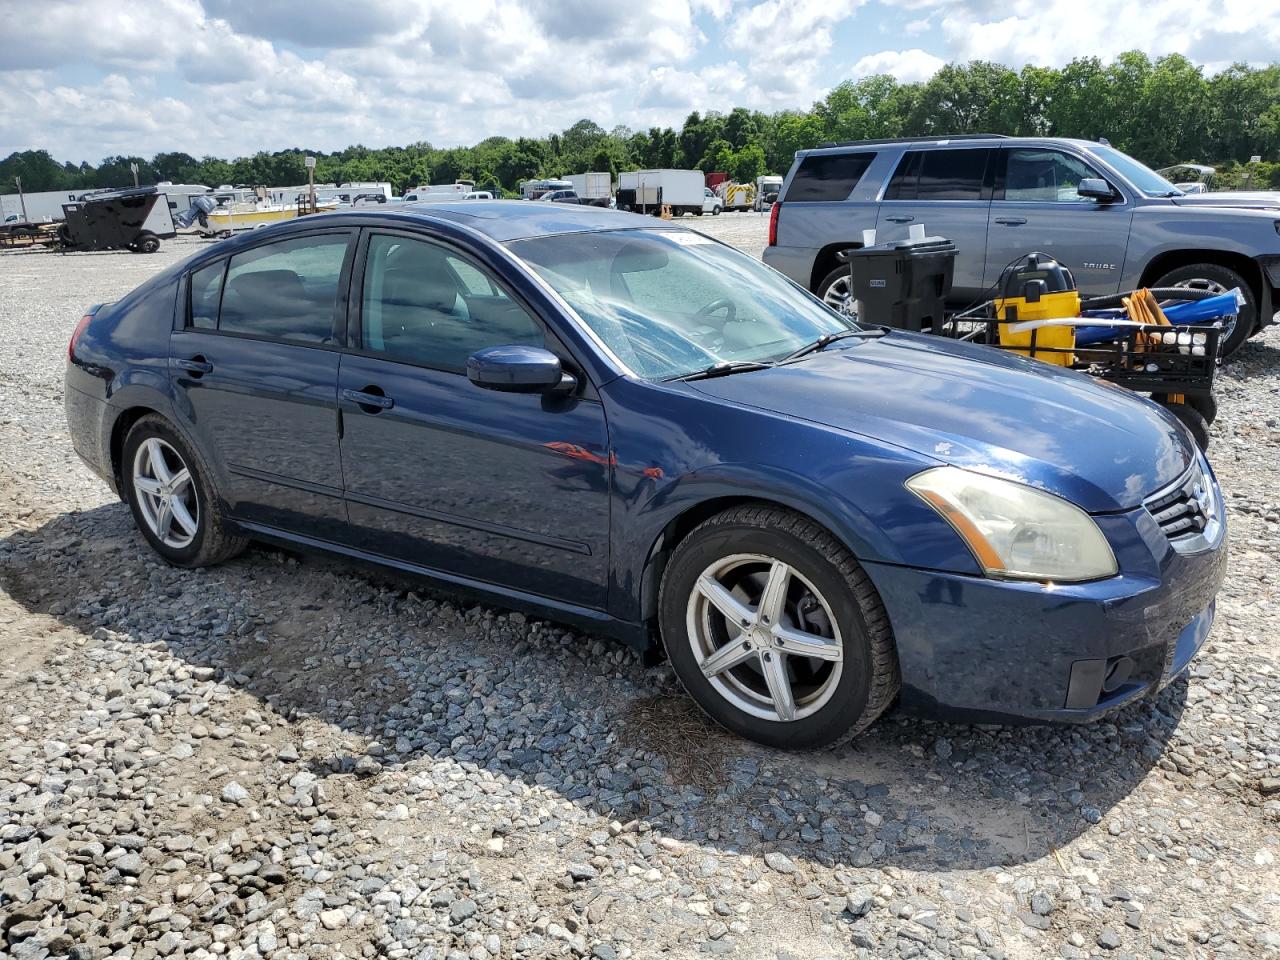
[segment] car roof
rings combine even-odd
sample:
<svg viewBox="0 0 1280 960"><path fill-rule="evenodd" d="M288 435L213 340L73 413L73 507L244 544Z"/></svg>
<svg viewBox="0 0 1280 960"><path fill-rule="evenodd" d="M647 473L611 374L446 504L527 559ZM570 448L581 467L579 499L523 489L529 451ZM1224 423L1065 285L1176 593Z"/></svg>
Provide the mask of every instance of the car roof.
<svg viewBox="0 0 1280 960"><path fill-rule="evenodd" d="M544 203L520 200L473 200L462 202L408 203L386 211L371 211L365 216L396 218L410 217L424 222L447 221L475 230L498 242L568 233L588 232L645 227L656 228L671 226L653 218L599 207Z"/></svg>
<svg viewBox="0 0 1280 960"><path fill-rule="evenodd" d="M797 151L797 156L831 153L835 154L852 151L898 147L904 148L1008 146L1025 145L1047 146L1069 144L1088 149L1099 146L1097 142L1073 138L1053 137L1016 137L997 134L964 134L962 135L851 141L836 143L825 143L811 149Z"/></svg>

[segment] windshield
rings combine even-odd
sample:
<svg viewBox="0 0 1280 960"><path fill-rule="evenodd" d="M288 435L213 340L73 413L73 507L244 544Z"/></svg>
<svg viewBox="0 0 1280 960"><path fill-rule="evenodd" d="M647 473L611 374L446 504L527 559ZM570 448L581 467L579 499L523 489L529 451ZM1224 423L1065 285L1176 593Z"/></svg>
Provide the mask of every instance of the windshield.
<svg viewBox="0 0 1280 960"><path fill-rule="evenodd" d="M1180 190L1167 180L1140 162L1109 146L1100 144L1090 144L1090 150L1113 167L1129 181L1139 192L1152 197L1175 196L1183 194Z"/></svg>
<svg viewBox="0 0 1280 960"><path fill-rule="evenodd" d="M556 235L515 241L509 245L576 310L599 338L636 374L647 379L667 379L701 371L717 363L779 360L825 334L858 328L853 323L763 264L720 243L691 231L642 229Z"/></svg>

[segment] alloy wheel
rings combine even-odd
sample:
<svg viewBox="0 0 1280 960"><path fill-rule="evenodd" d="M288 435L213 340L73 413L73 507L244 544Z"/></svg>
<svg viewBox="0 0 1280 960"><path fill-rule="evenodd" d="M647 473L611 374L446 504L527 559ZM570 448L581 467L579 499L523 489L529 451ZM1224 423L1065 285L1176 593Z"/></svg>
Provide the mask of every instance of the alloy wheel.
<svg viewBox="0 0 1280 960"><path fill-rule="evenodd" d="M146 440L136 450L132 472L132 481L141 515L152 534L166 546L180 550L190 546L198 531L200 515L196 488L189 469L173 446L154 435Z"/></svg>
<svg viewBox="0 0 1280 960"><path fill-rule="evenodd" d="M832 608L813 584L787 563L761 554L738 554L716 560L698 578L687 605L687 636L702 674L720 695L741 711L763 719L787 722L806 718L825 707L838 686L843 666L843 642Z"/></svg>
<svg viewBox="0 0 1280 960"><path fill-rule="evenodd" d="M1229 292L1228 288L1216 281L1206 278L1190 278L1171 285L1175 288L1190 289L1207 292L1217 295ZM1234 315L1223 322L1219 343L1224 346L1229 340L1238 321L1238 316Z"/></svg>
<svg viewBox="0 0 1280 960"><path fill-rule="evenodd" d="M850 278L842 275L829 285L823 295L823 300L826 304L844 315L853 316L855 305Z"/></svg>

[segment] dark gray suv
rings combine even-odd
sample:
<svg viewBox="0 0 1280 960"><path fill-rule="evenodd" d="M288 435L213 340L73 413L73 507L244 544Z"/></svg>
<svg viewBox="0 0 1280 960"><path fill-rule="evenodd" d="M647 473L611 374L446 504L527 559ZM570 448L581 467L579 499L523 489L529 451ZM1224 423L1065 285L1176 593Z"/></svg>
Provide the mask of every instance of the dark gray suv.
<svg viewBox="0 0 1280 960"><path fill-rule="evenodd" d="M875 228L877 242L906 238L912 224L923 224L929 234L953 238L958 248L952 297L959 306L987 296L1005 266L1030 250L1045 251L1071 267L1083 292L1105 294L1143 286L1190 286L1220 291L1240 287L1247 300L1237 323L1223 336L1223 355L1233 353L1250 335L1272 322L1280 280L1280 195L1214 193L1187 195L1134 159L1105 144L1059 138L1017 138L985 135L939 139L854 142L798 152L773 211L764 261L839 308L849 301L848 274L836 256L839 250L861 246L864 230Z"/></svg>

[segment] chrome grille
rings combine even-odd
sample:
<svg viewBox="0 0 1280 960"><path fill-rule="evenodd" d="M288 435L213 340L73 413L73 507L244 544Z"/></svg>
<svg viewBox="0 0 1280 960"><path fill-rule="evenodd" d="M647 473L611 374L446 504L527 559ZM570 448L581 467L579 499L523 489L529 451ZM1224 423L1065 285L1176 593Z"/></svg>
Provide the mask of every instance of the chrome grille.
<svg viewBox="0 0 1280 960"><path fill-rule="evenodd" d="M1214 485L1197 458L1187 472L1176 482L1151 496L1144 502L1144 506L1177 551L1187 553L1194 553L1208 548L1216 541L1220 523L1222 505L1218 499Z"/></svg>

